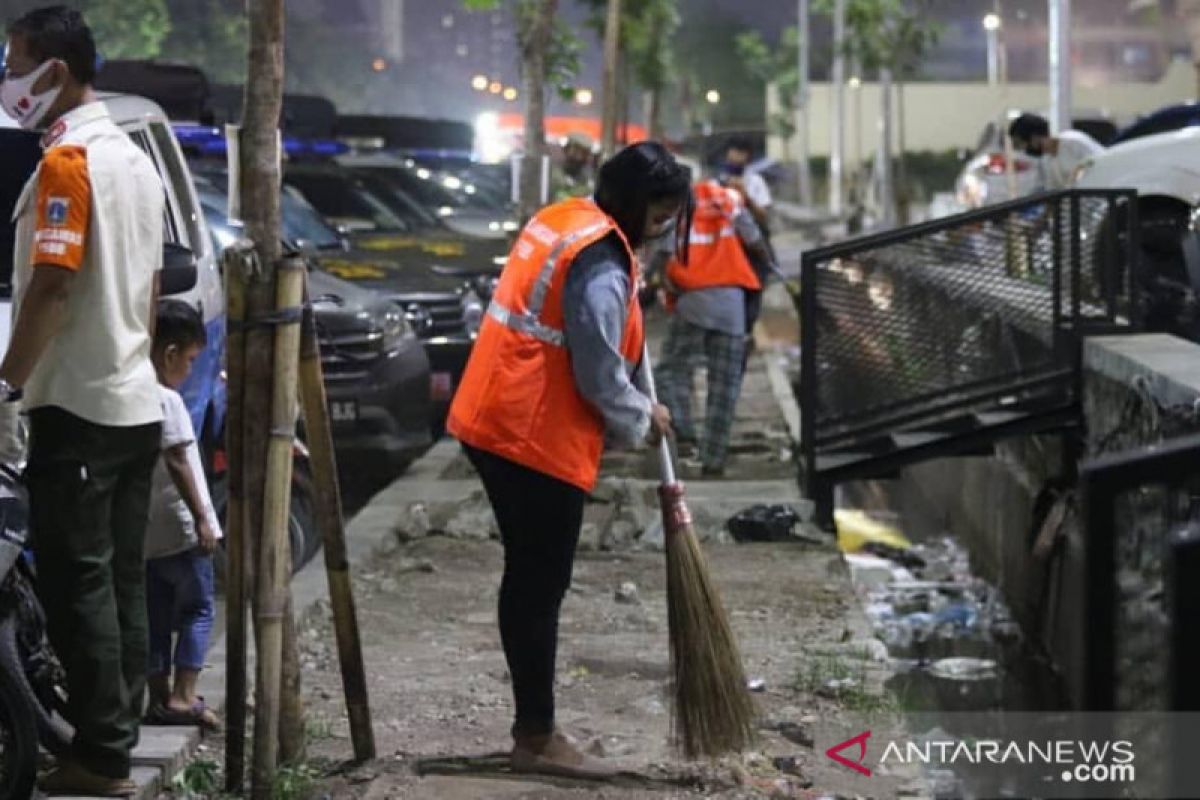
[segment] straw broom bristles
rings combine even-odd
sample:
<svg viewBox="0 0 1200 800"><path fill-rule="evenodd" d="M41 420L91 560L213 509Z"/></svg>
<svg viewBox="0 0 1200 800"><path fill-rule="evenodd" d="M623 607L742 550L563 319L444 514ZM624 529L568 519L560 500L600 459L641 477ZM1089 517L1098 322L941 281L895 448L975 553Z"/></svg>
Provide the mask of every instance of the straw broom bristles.
<svg viewBox="0 0 1200 800"><path fill-rule="evenodd" d="M755 708L747 687L740 653L717 589L710 578L706 558L695 535L681 483L668 482L659 487L666 547L668 618L673 685L672 734L676 744L687 758L708 757L745 750L754 740Z"/></svg>

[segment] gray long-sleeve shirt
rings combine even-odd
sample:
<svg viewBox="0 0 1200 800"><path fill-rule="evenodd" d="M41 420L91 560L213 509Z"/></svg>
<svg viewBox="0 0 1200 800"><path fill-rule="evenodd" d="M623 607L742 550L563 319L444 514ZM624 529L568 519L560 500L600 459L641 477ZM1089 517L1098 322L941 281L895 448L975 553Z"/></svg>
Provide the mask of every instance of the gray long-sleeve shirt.
<svg viewBox="0 0 1200 800"><path fill-rule="evenodd" d="M636 289L631 286L629 261L623 247L611 236L584 249L570 266L564 290L565 337L577 390L604 416L606 441L617 446L634 447L644 441L650 426L651 401L635 384L634 367L625 361L620 349L626 323L630 293Z"/></svg>

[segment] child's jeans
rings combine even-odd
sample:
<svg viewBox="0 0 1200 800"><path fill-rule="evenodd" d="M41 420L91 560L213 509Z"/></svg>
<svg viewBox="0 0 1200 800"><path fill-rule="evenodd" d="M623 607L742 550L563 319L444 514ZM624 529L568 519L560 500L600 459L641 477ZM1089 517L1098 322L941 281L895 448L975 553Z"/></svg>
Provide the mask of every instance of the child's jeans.
<svg viewBox="0 0 1200 800"><path fill-rule="evenodd" d="M149 655L148 674L152 676L171 675L172 668L199 671L203 668L214 616L214 583L212 557L196 548L174 555L146 560L147 577L146 588L149 630ZM172 659L172 633L179 634Z"/></svg>

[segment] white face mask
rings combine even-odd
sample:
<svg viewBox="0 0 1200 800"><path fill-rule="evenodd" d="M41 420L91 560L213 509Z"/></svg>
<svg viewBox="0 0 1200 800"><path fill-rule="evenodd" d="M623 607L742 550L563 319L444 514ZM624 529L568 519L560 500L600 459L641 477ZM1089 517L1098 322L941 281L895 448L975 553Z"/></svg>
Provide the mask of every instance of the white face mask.
<svg viewBox="0 0 1200 800"><path fill-rule="evenodd" d="M28 74L19 78L7 77L0 85L0 107L24 129L31 130L38 128L49 109L60 95L63 89L61 85L38 94L32 94L33 85L57 62L50 59Z"/></svg>

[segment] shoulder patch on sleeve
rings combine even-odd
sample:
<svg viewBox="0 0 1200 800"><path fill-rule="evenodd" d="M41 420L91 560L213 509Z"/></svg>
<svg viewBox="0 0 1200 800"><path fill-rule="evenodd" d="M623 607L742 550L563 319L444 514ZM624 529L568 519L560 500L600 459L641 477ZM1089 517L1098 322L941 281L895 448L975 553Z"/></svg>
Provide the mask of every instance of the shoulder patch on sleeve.
<svg viewBox="0 0 1200 800"><path fill-rule="evenodd" d="M84 249L91 213L91 185L88 172L86 150L78 146L59 146L50 149L44 155L38 176L35 236L32 258L33 265L46 264L76 270L83 265Z"/></svg>

